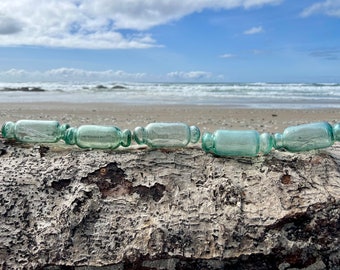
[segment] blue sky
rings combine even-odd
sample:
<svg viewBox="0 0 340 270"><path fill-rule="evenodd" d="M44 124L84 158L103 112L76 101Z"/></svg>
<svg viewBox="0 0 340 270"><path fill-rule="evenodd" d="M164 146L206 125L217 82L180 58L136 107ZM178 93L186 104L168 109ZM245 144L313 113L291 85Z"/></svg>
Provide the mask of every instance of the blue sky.
<svg viewBox="0 0 340 270"><path fill-rule="evenodd" d="M118 81L223 82L340 82L340 0L186 0L129 0L123 1L101 0L1 0L0 5L0 81L5 82L76 80Z"/></svg>

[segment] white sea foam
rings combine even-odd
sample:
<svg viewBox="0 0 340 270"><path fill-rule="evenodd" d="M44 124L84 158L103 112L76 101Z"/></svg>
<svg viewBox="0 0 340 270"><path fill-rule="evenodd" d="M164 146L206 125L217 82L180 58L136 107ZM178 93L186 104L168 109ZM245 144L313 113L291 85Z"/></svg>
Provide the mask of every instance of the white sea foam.
<svg viewBox="0 0 340 270"><path fill-rule="evenodd" d="M79 103L94 102L106 102L140 104L187 104L198 105L202 104L211 105L218 105L234 107L282 108L321 108L325 107L334 108L340 108L340 84L315 84L293 83L288 84L282 83L227 83L223 84L205 83L200 84L196 83L107 83L98 82L88 83L69 82L61 83L38 83L0 83L0 102L49 102L53 101L62 102L75 102ZM44 91L30 91L33 88L43 89Z"/></svg>

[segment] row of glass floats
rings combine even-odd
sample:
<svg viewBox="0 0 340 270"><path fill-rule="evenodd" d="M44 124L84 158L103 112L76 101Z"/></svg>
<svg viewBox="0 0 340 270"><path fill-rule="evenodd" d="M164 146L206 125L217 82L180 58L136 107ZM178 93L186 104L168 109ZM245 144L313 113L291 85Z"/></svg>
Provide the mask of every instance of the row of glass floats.
<svg viewBox="0 0 340 270"><path fill-rule="evenodd" d="M197 143L200 138L200 132L199 128L195 126L191 126L181 123L152 123L145 127L136 127L133 133L129 130L121 130L115 126L83 125L77 128L71 127L67 124L61 125L56 121L25 120L21 120L15 123L11 122L6 122L2 127L2 137L9 139L14 139L20 142L33 143L52 143L63 139L67 145L76 145L82 148L103 149L114 149L120 146L126 147L130 146L132 138L139 144L144 144L152 148L157 148L184 147L190 143ZM340 141L340 123L333 126L326 122L319 122L315 123L294 126L286 128L282 134L278 133L273 135L269 133L264 133L260 134L254 130L218 130L213 133L205 133L202 137L202 149L207 152L213 153L220 156L255 156L260 153L265 154L269 153L273 147L276 149L285 149L291 152L307 151L317 149L329 147L336 141Z"/></svg>

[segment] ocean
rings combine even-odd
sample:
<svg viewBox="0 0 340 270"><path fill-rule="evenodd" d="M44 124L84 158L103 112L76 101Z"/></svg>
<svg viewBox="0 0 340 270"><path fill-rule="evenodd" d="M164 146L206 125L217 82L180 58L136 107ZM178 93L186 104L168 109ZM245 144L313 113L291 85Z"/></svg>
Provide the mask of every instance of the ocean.
<svg viewBox="0 0 340 270"><path fill-rule="evenodd" d="M86 103L90 102L99 103L113 103L149 105L155 104L160 105L164 104L199 105L214 105L235 108L285 108L289 109L324 108L340 108L340 84L334 83L315 83L311 84L303 83L111 83L94 82L90 83L65 82L59 83L50 83L42 82L40 83L0 83L0 103L54 102L79 103Z"/></svg>

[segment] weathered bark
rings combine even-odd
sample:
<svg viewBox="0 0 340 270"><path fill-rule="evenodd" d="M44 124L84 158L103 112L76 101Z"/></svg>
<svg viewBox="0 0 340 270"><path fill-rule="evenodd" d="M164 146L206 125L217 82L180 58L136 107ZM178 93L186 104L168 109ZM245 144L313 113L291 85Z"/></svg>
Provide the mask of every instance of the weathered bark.
<svg viewBox="0 0 340 270"><path fill-rule="evenodd" d="M340 144L322 151L296 154L273 151L270 155L253 158L219 158L203 152L197 147L169 151L141 149L110 151L87 151L60 145L33 146L6 142L0 140L0 258L2 269L62 269L68 265L72 269L94 269L102 265L106 269L224 269L228 267L242 269L284 269L309 267L308 269L335 269L340 263L339 239L340 193Z"/></svg>

